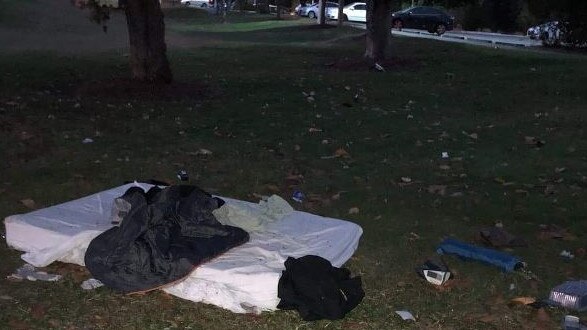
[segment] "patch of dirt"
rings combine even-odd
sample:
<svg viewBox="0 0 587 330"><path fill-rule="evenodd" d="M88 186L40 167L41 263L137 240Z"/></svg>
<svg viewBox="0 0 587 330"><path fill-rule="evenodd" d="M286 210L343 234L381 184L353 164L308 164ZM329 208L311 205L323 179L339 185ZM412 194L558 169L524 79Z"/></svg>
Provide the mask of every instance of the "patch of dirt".
<svg viewBox="0 0 587 330"><path fill-rule="evenodd" d="M332 62L325 63L324 66L333 70L346 72L351 71L377 71L374 67L369 65L362 57L354 57L352 58L344 58L336 60ZM406 69L414 70L420 67L419 61L413 59L394 57L389 58L378 63L380 65L387 71L396 71Z"/></svg>
<svg viewBox="0 0 587 330"><path fill-rule="evenodd" d="M112 100L170 100L199 100L220 95L220 91L212 88L204 83L193 81L187 82L175 81L170 84L145 82L138 81L127 78L112 78L112 79L84 82L72 93L79 98L96 98Z"/></svg>
<svg viewBox="0 0 587 330"><path fill-rule="evenodd" d="M59 262L56 262L47 267L43 270L49 273L56 273L65 277L70 277L77 285L90 278L91 278L91 274L89 272L86 267L80 266L75 264L71 264Z"/></svg>

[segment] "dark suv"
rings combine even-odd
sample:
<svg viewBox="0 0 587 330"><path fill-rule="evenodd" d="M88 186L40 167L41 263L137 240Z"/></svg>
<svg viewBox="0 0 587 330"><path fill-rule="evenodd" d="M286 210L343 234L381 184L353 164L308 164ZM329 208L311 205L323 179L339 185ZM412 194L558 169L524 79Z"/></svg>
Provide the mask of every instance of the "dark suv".
<svg viewBox="0 0 587 330"><path fill-rule="evenodd" d="M420 6L418 7L412 7L392 14L392 26L397 29L408 28L426 30L431 33L435 33L441 35L448 31L453 29L454 21L454 17L450 16L441 10L432 7Z"/></svg>

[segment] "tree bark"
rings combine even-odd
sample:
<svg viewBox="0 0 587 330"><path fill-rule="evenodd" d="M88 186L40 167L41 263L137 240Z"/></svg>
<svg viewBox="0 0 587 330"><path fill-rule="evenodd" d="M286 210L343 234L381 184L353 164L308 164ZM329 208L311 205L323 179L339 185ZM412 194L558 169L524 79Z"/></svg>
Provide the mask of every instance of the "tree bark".
<svg viewBox="0 0 587 330"><path fill-rule="evenodd" d="M366 27L367 31L366 38L366 50L364 56L369 65L373 65L385 59L390 48L391 28L391 0L366 0L367 6Z"/></svg>
<svg viewBox="0 0 587 330"><path fill-rule="evenodd" d="M338 19L337 23L340 28L343 24L344 20L343 7L344 9L344 0L339 0L338 5Z"/></svg>
<svg viewBox="0 0 587 330"><path fill-rule="evenodd" d="M172 80L172 74L166 54L165 33L165 28L163 16L160 6L159 0L127 0L125 11L129 36L130 52L130 66L133 79L152 82L161 82L170 83Z"/></svg>
<svg viewBox="0 0 587 330"><path fill-rule="evenodd" d="M325 2L326 4L326 0L320 0L319 5L319 15L318 20L320 25L322 25L322 26L326 24L325 9L326 7Z"/></svg>

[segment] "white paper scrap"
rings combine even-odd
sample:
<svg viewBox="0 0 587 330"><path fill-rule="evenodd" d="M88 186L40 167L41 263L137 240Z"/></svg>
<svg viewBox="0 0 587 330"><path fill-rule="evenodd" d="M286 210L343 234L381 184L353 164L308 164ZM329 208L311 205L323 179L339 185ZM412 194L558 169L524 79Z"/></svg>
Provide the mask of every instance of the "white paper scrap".
<svg viewBox="0 0 587 330"><path fill-rule="evenodd" d="M411 320L416 321L416 320L412 314L408 311L403 310L401 311L395 311L395 313L399 315L403 320Z"/></svg>

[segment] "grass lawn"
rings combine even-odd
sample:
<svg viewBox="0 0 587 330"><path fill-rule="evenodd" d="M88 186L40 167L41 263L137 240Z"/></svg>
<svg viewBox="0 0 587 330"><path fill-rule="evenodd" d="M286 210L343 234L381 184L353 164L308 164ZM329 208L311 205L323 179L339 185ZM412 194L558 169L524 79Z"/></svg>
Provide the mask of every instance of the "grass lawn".
<svg viewBox="0 0 587 330"><path fill-rule="evenodd" d="M568 279L586 278L587 140L585 135L587 64L584 56L478 47L398 37L393 39L394 64L381 74L356 65L365 47L359 31L351 29L315 29L305 20L273 21L269 16L237 15L227 25L187 9L167 11L169 57L177 84L184 91L177 97L158 98L124 94L104 87L107 82L128 76L127 56L114 51L76 54L45 50L0 52L0 217L31 211L19 201L32 198L35 209L56 204L122 184L125 180L154 178L174 182L177 170L186 168L193 184L221 195L257 202L257 194L278 194L288 199L294 189L303 191L308 198L297 209L356 222L365 230L358 250L346 266L362 277L366 297L343 321L303 322L294 311L241 316L209 305L188 302L156 291L143 296L122 296L104 288L87 292L78 287L89 275L82 269L61 264L49 266L49 271L66 273L65 280L56 283L7 281L6 277L22 264L17 252L0 243L0 328L131 329L519 329L556 328L566 311L559 309L536 310L526 306L507 306L511 298L522 296L545 298L552 287ZM501 222L507 231L527 239L529 247L508 250L524 260L540 280L528 280L518 274L505 274L496 268L450 257L444 259L457 277L451 286L439 289L418 278L413 269L435 254L436 245L449 235L471 243L479 229ZM564 240L540 239L540 224L555 224L569 230ZM409 309L418 322L404 322L393 312ZM559 256L564 249L577 255L569 262ZM196 153L201 148L212 151L211 156ZM292 182L291 175L301 175L304 180ZM89 136L95 143L82 144Z"/></svg>

